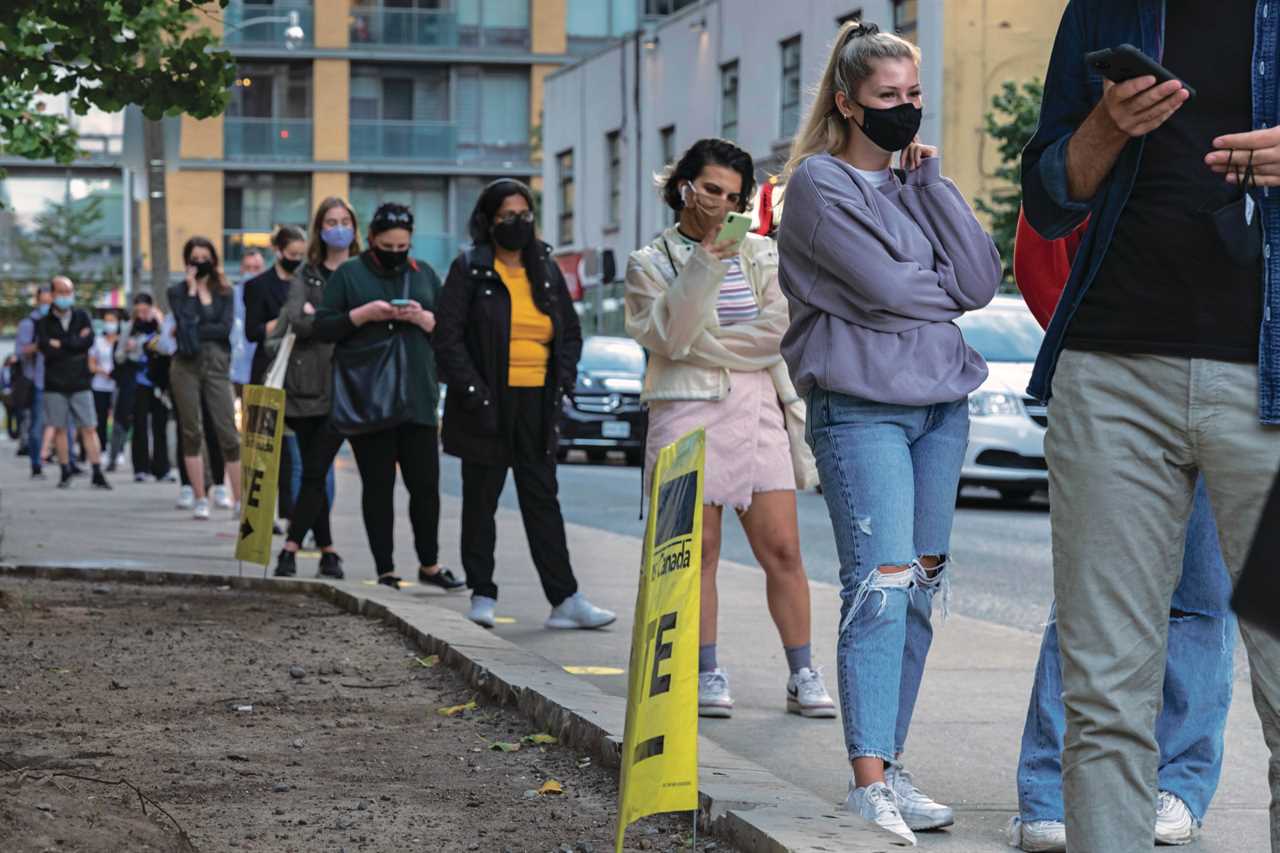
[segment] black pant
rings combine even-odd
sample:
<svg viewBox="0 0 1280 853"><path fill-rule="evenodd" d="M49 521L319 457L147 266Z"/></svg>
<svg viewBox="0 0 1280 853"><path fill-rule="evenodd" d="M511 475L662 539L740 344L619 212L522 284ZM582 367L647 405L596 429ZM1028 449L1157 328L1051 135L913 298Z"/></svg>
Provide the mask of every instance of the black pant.
<svg viewBox="0 0 1280 853"><path fill-rule="evenodd" d="M555 457L547 453L543 417L543 388L510 389L506 408L511 414L512 465L523 522L532 558L546 597L553 608L577 592L577 584L572 570L558 495ZM495 516L507 476L507 466L463 461L462 467L463 497L461 552L467 583L475 595L497 598L498 589L493 580L495 565L496 527Z"/></svg>
<svg viewBox="0 0 1280 853"><path fill-rule="evenodd" d="M409 513L419 565L430 566L438 564L439 484L439 465L437 432L436 427L407 423L395 428L349 438L362 481L362 511L370 546L379 576L394 572L394 491L397 461L410 497Z"/></svg>
<svg viewBox="0 0 1280 853"><path fill-rule="evenodd" d="M287 418L287 424L295 434L302 459L302 476L299 490L290 519L288 540L300 546L308 529L314 530L317 547L325 548L333 545L330 524L330 509L326 486L327 474L345 438L332 428L327 415L321 416Z"/></svg>
<svg viewBox="0 0 1280 853"><path fill-rule="evenodd" d="M159 479L167 475L170 469L167 435L168 409L160 397L160 393L156 388L138 384L135 389L134 404L133 431L131 449L134 474L150 473Z"/></svg>
<svg viewBox="0 0 1280 853"><path fill-rule="evenodd" d="M104 457L110 453L108 438L108 422L112 408L113 392L93 390L96 418L96 430L99 440L100 450ZM109 464L111 460L108 456L104 461Z"/></svg>

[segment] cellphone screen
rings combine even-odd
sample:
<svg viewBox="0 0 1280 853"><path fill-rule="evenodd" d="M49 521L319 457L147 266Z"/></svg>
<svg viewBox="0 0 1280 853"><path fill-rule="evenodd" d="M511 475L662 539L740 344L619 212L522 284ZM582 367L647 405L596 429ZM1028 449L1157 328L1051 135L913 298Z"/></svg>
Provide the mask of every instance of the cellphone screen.
<svg viewBox="0 0 1280 853"><path fill-rule="evenodd" d="M751 222L750 217L739 213L730 213L716 238L717 242L723 242L730 241L739 242L745 237L750 227Z"/></svg>

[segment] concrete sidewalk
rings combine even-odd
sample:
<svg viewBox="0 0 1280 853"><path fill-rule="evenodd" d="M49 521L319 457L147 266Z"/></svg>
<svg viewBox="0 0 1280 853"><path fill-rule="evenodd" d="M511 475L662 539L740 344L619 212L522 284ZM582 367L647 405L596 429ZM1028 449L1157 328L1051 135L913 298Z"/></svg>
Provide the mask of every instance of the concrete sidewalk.
<svg viewBox="0 0 1280 853"><path fill-rule="evenodd" d="M958 823L951 831L922 835L921 847L945 852L1004 850L1003 826L1016 809L1015 760L1039 639L1038 635L955 616L938 629L908 748L907 763L926 792L957 807ZM123 475L114 478L115 492L95 492L81 479L69 491L28 481L25 460L12 458L12 443L0 442L0 481L3 485L1 560L12 563L235 573L233 520L224 512L203 524L172 508L177 489L173 484L135 484ZM720 581L720 658L730 673L737 709L732 720L703 721L701 732L723 748L756 763L834 806L842 801L848 779L839 721L809 721L784 713L785 661L765 605L763 575L757 568L724 563ZM541 629L548 610L532 567L518 513L501 511L499 523L499 636L564 666L626 668L640 550L639 539L570 524L568 537L581 587L596 603L618 610L621 619L612 629L591 634L550 632ZM1266 755L1242 666L1226 737L1227 753L1221 785L1196 849L1216 853L1262 853L1268 849ZM348 566L348 586L372 583L373 572L359 511L359 482L348 457L340 458L335 538ZM829 686L835 691L833 649L839 601L834 587L812 584L816 660L827 667ZM440 531L443 561L457 568L459 503L445 497ZM403 577L414 576L404 492L397 517L397 549ZM401 595L465 613L468 598L410 586ZM625 675L584 675L609 694L625 694ZM314 574L315 558L298 561L302 575ZM963 568L953 594L964 595Z"/></svg>

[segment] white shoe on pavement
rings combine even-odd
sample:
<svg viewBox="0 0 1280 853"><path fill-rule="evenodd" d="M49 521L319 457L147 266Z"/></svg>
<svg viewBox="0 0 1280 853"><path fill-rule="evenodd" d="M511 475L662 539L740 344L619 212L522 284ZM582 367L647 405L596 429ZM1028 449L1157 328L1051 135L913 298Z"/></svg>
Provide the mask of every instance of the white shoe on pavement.
<svg viewBox="0 0 1280 853"><path fill-rule="evenodd" d="M484 596L477 595L472 597L470 610L467 617L475 623L485 628L493 628L496 623L495 613L496 599Z"/></svg>
<svg viewBox="0 0 1280 853"><path fill-rule="evenodd" d="M851 782L851 789L844 806L847 810L910 843L910 846L916 846L915 835L905 822L897 804L897 800L892 790L885 783L875 783L862 788L854 788Z"/></svg>
<svg viewBox="0 0 1280 853"><path fill-rule="evenodd" d="M604 627L616 621L616 614L612 611L597 607L589 602L581 593L576 593L553 608L544 626L549 629L596 629Z"/></svg>
<svg viewBox="0 0 1280 853"><path fill-rule="evenodd" d="M233 506L229 491L225 485L214 485L210 491L210 495L214 507L221 509L229 509Z"/></svg>
<svg viewBox="0 0 1280 853"><path fill-rule="evenodd" d="M126 454L122 451L116 455L115 460L114 460L117 467L124 467L127 463Z"/></svg>
<svg viewBox="0 0 1280 853"><path fill-rule="evenodd" d="M733 708L733 701L730 694L728 677L725 671L717 669L699 673L699 716L715 718L727 718L731 716Z"/></svg>
<svg viewBox="0 0 1280 853"><path fill-rule="evenodd" d="M1178 846L1189 844L1199 835L1200 828L1183 800L1173 793L1162 790L1159 794L1155 827L1155 841L1157 845Z"/></svg>
<svg viewBox="0 0 1280 853"><path fill-rule="evenodd" d="M202 498L194 502L193 517L196 520L209 520L211 516L209 498Z"/></svg>
<svg viewBox="0 0 1280 853"><path fill-rule="evenodd" d="M837 715L835 705L826 688L820 670L809 668L802 668L790 676L787 686L787 711L809 718L833 718Z"/></svg>
<svg viewBox="0 0 1280 853"><path fill-rule="evenodd" d="M936 830L954 824L954 812L950 807L936 802L919 790L914 784L910 773L899 764L892 764L886 771L885 776L886 782L896 797L900 813L911 830L916 831Z"/></svg>
<svg viewBox="0 0 1280 853"><path fill-rule="evenodd" d="M176 508L189 510L193 508L195 503L194 489L189 485L185 485L180 488L179 496L176 502Z"/></svg>
<svg viewBox="0 0 1280 853"><path fill-rule="evenodd" d="M1006 830L1007 839L1010 845L1027 853L1066 853L1066 841L1065 824L1060 821L1033 821L1025 822L1018 816L1014 816L1010 821Z"/></svg>

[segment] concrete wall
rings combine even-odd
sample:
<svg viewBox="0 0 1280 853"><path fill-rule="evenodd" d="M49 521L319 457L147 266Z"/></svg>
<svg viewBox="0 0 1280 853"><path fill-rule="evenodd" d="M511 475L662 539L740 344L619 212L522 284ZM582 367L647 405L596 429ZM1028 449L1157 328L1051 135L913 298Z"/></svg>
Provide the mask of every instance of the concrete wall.
<svg viewBox="0 0 1280 853"><path fill-rule="evenodd" d="M313 155L316 161L348 161L349 143L349 98L350 62L345 59L316 59L313 64Z"/></svg>
<svg viewBox="0 0 1280 853"><path fill-rule="evenodd" d="M223 174L218 171L175 171L169 173L166 180L167 214L169 226L169 268L175 275L185 269L182 260L182 245L192 236L205 236L221 249L223 221Z"/></svg>
<svg viewBox="0 0 1280 853"><path fill-rule="evenodd" d="M313 0L314 39L314 45L318 48L347 48L349 43L349 22L350 0Z"/></svg>

